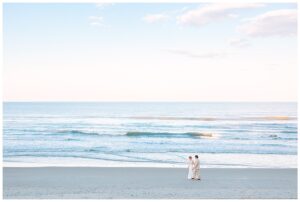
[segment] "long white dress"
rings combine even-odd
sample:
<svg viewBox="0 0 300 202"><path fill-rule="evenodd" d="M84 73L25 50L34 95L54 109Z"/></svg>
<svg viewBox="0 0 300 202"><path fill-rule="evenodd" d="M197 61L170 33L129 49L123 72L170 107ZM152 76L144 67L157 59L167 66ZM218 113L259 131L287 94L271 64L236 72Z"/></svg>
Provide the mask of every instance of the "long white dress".
<svg viewBox="0 0 300 202"><path fill-rule="evenodd" d="M193 160L188 160L188 179L192 179L193 177L193 164L194 164Z"/></svg>

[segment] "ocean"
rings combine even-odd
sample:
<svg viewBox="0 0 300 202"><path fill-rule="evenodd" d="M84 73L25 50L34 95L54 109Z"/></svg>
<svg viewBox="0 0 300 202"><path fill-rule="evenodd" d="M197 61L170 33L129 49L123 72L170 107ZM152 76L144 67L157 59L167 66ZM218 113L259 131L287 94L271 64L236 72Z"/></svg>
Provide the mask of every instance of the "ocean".
<svg viewBox="0 0 300 202"><path fill-rule="evenodd" d="M5 166L109 166L186 167L186 160L189 155L199 155L201 167L213 167L282 168L297 167L297 103L248 103L230 102L226 103L216 102L207 103L197 102L3 102L3 160Z"/></svg>

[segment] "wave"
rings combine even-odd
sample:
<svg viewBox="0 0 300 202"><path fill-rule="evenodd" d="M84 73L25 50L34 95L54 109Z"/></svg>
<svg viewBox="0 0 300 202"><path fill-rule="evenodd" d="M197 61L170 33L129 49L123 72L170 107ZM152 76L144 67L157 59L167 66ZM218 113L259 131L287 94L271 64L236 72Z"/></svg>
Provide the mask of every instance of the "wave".
<svg viewBox="0 0 300 202"><path fill-rule="evenodd" d="M75 130L59 130L57 134L74 135L74 137L67 136L64 140L67 141L80 141L80 139L76 139L76 135L79 138L81 135L82 137L89 136L98 137L103 136L101 137L117 136L138 137L149 137L170 138L174 137L177 138L191 138L212 139L218 139L221 137L220 134L218 134L210 132L157 132L135 131L131 131L123 133L115 134L110 134L91 131ZM275 134L271 134L266 137L265 138L285 140L296 140L299 138L295 137L283 137L280 135ZM222 138L226 139L241 140L249 140L258 137L252 137L252 138L248 136L247 137L243 136L239 137L233 136L226 136L226 135ZM295 133L296 135L296 132L291 133L291 134ZM263 137L259 137L262 138L263 140Z"/></svg>
<svg viewBox="0 0 300 202"><path fill-rule="evenodd" d="M284 130L279 132L282 132L280 133L291 134L297 134L297 130L291 131L293 130Z"/></svg>
<svg viewBox="0 0 300 202"><path fill-rule="evenodd" d="M83 115L85 116L80 115L64 116L59 115L47 116L40 116L31 115L27 116L9 116L5 118L29 119L27 118L34 119L97 119L101 118L108 119L124 119L149 120L153 120L180 121L234 121L284 121L297 120L297 117L293 116L275 115L277 116L268 116L246 117L187 117L165 116L125 116L121 117L109 116L91 116ZM5 120L8 121L10 120Z"/></svg>
<svg viewBox="0 0 300 202"><path fill-rule="evenodd" d="M138 116L134 117L126 117L132 119L152 120L179 120L198 121L280 121L293 120L297 120L297 117L287 116L274 116L254 117L238 117L234 118L230 117L226 118L204 117L164 117L146 116Z"/></svg>
<svg viewBox="0 0 300 202"><path fill-rule="evenodd" d="M192 132L177 133L163 132L128 132L127 131L126 136L134 137L141 136L164 136L168 137L173 136L186 136L191 137L208 138L217 138L217 135L212 133L208 133Z"/></svg>
<svg viewBox="0 0 300 202"><path fill-rule="evenodd" d="M208 138L216 138L218 137L217 134L210 133L206 132L184 132L180 133L166 132L147 132L135 131L131 131L121 134L106 134L102 133L85 131L79 130L59 130L58 133L63 134L79 135L88 136L119 136L117 135L132 137L139 137L143 136L156 137L154 136L161 137L173 137L175 136L180 137L178 136L189 137ZM68 140L67 141L73 140L72 138L68 138L64 140Z"/></svg>
<svg viewBox="0 0 300 202"><path fill-rule="evenodd" d="M102 135L99 133L95 132L91 132L79 130L59 130L58 133L68 134L81 135L93 135L91 136Z"/></svg>
<svg viewBox="0 0 300 202"><path fill-rule="evenodd" d="M214 121L218 120L216 118L206 117L199 118L195 117L149 117L145 116L147 117L129 117L127 118L136 119L153 120L187 120L204 121Z"/></svg>
<svg viewBox="0 0 300 202"><path fill-rule="evenodd" d="M282 116L270 116L268 117L262 117L266 120L296 120L297 118L296 117Z"/></svg>

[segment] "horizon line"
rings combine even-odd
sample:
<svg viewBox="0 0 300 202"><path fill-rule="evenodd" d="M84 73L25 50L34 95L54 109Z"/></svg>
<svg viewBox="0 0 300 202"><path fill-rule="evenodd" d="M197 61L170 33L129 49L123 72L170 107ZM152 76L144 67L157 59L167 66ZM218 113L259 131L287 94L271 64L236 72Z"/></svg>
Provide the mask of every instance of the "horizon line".
<svg viewBox="0 0 300 202"><path fill-rule="evenodd" d="M140 103L180 103L218 103L224 102L231 103L258 103L256 102L264 103L268 103L272 102L283 103L291 102L296 103L299 101L295 100L290 100L282 101L278 100L268 101L259 101L261 100L253 101L233 101L235 100L229 101L191 101L185 100L179 101L159 100L149 101L145 100L141 101L137 100L118 100L120 101L112 100L107 100L109 101L101 100L78 100L74 101L66 100L48 100L50 101L44 100L3 100L2 103L15 102L32 102L30 103L39 102L66 102L70 103L83 102L105 103L112 102L119 103L123 102Z"/></svg>

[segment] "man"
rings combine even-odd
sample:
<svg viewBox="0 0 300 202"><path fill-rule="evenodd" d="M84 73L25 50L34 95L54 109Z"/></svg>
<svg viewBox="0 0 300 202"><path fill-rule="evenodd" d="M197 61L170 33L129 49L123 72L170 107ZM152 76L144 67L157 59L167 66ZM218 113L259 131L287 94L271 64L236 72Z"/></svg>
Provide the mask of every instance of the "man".
<svg viewBox="0 0 300 202"><path fill-rule="evenodd" d="M195 155L194 166L194 179L196 180L200 180L200 163L198 157L198 155Z"/></svg>

